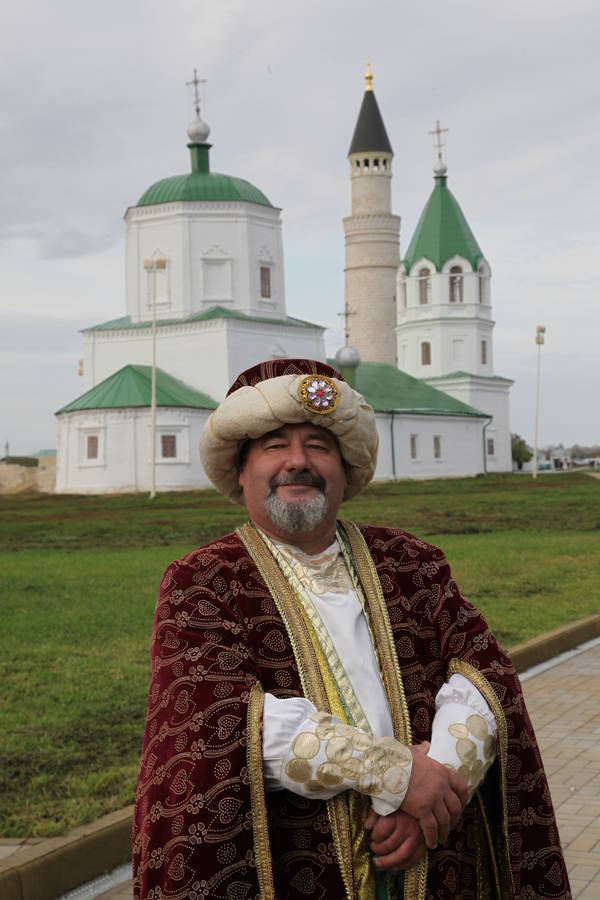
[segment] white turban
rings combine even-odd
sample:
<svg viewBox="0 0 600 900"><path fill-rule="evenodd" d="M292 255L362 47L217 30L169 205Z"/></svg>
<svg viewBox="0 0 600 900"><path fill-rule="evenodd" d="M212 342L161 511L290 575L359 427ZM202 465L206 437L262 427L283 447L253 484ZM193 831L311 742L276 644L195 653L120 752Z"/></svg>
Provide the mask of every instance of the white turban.
<svg viewBox="0 0 600 900"><path fill-rule="evenodd" d="M208 477L218 490L231 500L244 505L243 494L238 482L237 457L239 446L248 439L256 439L285 425L308 423L325 428L335 435L346 466L348 484L343 499L348 499L356 495L371 481L376 467L378 440L374 412L361 395L342 380L323 375L285 374L263 380L253 385L244 385L230 393L211 415L203 430L200 443L201 460ZM336 397L333 403L324 402L322 411L317 411L318 401L314 401L317 381Z"/></svg>

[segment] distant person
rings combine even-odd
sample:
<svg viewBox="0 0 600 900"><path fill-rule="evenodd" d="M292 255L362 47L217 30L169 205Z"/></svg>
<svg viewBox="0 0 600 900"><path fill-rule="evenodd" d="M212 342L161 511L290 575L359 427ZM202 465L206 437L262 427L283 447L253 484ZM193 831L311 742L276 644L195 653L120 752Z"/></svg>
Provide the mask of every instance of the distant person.
<svg viewBox="0 0 600 900"><path fill-rule="evenodd" d="M341 501L359 493L374 476L378 442L374 412L328 365L308 360L277 360L262 363L240 375L205 427L200 450L207 475L224 495L247 506L250 523L171 564L162 579L155 619L148 715L136 800L134 832L134 896L146 900L192 900L392 898L450 900L476 898L571 898L546 778L515 670L476 609L461 597L441 551L399 529L357 525L336 520Z"/></svg>

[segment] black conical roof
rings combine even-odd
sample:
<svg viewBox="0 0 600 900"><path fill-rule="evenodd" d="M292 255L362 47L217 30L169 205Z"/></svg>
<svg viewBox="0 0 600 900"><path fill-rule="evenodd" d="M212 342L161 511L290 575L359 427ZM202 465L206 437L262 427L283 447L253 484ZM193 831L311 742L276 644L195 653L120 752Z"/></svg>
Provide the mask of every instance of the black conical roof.
<svg viewBox="0 0 600 900"><path fill-rule="evenodd" d="M367 152L378 151L393 154L393 152L373 90L366 90L363 99L350 147L348 155L359 152Z"/></svg>

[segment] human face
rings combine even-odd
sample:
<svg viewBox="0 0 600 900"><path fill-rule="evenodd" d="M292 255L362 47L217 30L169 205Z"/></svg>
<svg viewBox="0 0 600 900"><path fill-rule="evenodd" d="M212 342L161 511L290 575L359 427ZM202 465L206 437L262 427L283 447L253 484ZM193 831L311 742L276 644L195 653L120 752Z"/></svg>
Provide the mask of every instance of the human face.
<svg viewBox="0 0 600 900"><path fill-rule="evenodd" d="M335 534L337 511L342 501L347 482L343 463L335 437L325 428L306 424L284 426L251 442L243 467L239 475L239 482L250 517L255 524L270 536L296 544L307 552L316 553L328 546ZM268 508L273 509L273 500L278 507L290 506L289 512L295 513L303 506L308 512L308 529L291 527L290 522L299 518L295 515L273 518ZM316 515L315 510L321 507L322 516Z"/></svg>

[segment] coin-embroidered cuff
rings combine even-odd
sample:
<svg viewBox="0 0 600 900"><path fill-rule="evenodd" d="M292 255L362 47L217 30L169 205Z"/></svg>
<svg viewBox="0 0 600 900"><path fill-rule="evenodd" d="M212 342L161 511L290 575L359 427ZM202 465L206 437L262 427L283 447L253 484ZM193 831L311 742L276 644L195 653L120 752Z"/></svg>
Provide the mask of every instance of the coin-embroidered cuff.
<svg viewBox="0 0 600 900"><path fill-rule="evenodd" d="M497 742L496 737L485 718L478 713L474 712L472 707L456 703L450 703L439 707L433 722L431 745L428 755L458 772L469 787L469 798L474 793L495 759Z"/></svg>
<svg viewBox="0 0 600 900"><path fill-rule="evenodd" d="M409 748L390 737L373 737L355 727L341 723L335 716L317 711L310 719L304 722L294 737L288 752L282 763L281 784L293 792L321 799L327 799L343 790L352 789L383 801L390 806L390 811L400 806L407 790L412 768L412 755Z"/></svg>

